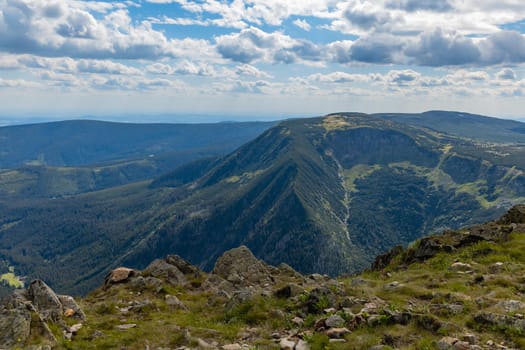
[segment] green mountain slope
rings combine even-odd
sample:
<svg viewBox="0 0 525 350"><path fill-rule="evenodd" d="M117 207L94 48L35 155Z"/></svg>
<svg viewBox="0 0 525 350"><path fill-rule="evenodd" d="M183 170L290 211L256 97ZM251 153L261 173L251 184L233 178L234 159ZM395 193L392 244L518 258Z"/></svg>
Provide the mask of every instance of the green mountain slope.
<svg viewBox="0 0 525 350"><path fill-rule="evenodd" d="M208 270L224 251L240 245L247 245L257 257L275 265L283 261L302 272L318 272L336 274L355 272L367 266L376 255L398 244L406 244L430 232L486 221L497 216L512 204L525 202L525 167L514 161L523 155L523 148L517 145L488 145L484 149L467 140L441 133L360 114L343 114L318 118L284 121L215 163L211 169L197 164L194 169L171 174L161 180L136 184L55 201L34 200L30 203L0 202L3 215L0 224L0 256L14 266L19 274L42 278L59 290L77 293L85 292L100 279L109 266L125 265L141 268L157 257L176 253ZM190 174L194 172L205 174L197 179Z"/></svg>
<svg viewBox="0 0 525 350"><path fill-rule="evenodd" d="M200 124L138 124L78 120L16 126L0 127L0 169L17 168L26 165L71 166L80 166L134 159L142 159L152 155L157 156L172 152L185 153L199 153L207 155L215 155L224 154L252 139L274 124L270 122Z"/></svg>
<svg viewBox="0 0 525 350"><path fill-rule="evenodd" d="M394 113L374 114L375 117L416 126L420 126L458 136L480 141L506 143L525 143L525 123L512 120L499 119L466 113L443 111L429 111L419 114L408 114Z"/></svg>
<svg viewBox="0 0 525 350"><path fill-rule="evenodd" d="M405 249L399 247L376 259L372 268L358 275L333 279L318 274L302 275L285 264L270 266L256 259L247 247L241 246L228 251L218 258L211 272L205 273L175 254L152 261L143 271L120 267L110 272L87 297L75 299L55 294L43 281L32 281L25 290L19 291L0 305L0 344L3 348L104 349L252 349L371 350L455 350L516 350L525 348L525 319L525 205L514 207L498 220L422 238Z"/></svg>

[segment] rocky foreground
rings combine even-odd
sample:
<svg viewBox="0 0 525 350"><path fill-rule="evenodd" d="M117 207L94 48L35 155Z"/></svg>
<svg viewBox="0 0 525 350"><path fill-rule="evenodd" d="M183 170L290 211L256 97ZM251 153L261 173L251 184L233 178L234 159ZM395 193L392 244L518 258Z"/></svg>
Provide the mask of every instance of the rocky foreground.
<svg viewBox="0 0 525 350"><path fill-rule="evenodd" d="M525 206L516 206L499 220L457 231L452 231L422 239L407 249L399 247L377 258L371 270L359 275L334 279L316 274L303 276L284 264L274 267L259 260L244 246L229 251L219 258L209 275L176 255L152 262L143 272L123 267L108 273L103 286L86 297L76 301L70 296L57 295L42 280L33 281L26 290L20 290L3 302L0 311L0 349L298 349L525 349Z"/></svg>

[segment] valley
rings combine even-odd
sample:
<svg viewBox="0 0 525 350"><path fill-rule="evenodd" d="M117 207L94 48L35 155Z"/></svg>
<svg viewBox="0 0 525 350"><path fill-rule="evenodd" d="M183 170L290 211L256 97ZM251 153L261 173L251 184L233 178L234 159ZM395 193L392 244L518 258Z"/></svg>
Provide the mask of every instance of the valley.
<svg viewBox="0 0 525 350"><path fill-rule="evenodd" d="M301 273L326 273L333 276L358 272L368 266L376 256L396 245L405 245L427 234L495 219L511 206L525 201L525 150L516 132L508 129L508 121L491 120L490 128L515 136L512 142L503 143L481 139L473 142L472 135L449 134L443 131L358 113L339 113L323 117L283 121L226 155L202 153L171 171L162 166L164 173L144 171L143 175L120 180L127 163L108 165L110 175L98 178L93 174L106 172L106 166L82 166L84 174L73 167L47 169L56 185L55 190L44 181L44 172L33 178L19 169L7 171L0 189L17 189L0 200L0 256L22 276L42 278L55 289L76 295L83 294L94 288L109 269L122 265L140 269L156 258L175 253L208 272L225 250L245 245L259 258L273 265L285 262ZM31 194L40 186L49 192L42 195ZM469 120L461 121L459 132L468 129ZM8 179L16 179L15 185L9 185Z"/></svg>

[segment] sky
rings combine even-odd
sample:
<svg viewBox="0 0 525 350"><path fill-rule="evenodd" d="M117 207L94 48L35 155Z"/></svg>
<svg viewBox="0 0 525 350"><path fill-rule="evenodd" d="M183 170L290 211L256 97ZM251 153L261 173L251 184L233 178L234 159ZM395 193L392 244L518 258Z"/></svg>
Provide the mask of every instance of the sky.
<svg viewBox="0 0 525 350"><path fill-rule="evenodd" d="M525 1L521 0L235 0L141 0L115 1L56 0L0 0L0 116L14 118L48 116L65 119L86 116L106 116L153 119L157 116L177 115L190 121L210 114L228 120L273 119L294 116L310 116L342 111L375 112L420 112L428 110L454 110L510 118L525 118Z"/></svg>

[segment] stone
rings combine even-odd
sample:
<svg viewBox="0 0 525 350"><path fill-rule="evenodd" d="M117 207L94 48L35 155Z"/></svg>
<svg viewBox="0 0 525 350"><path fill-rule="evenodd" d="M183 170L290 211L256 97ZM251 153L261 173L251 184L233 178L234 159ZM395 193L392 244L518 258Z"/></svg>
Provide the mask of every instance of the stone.
<svg viewBox="0 0 525 350"><path fill-rule="evenodd" d="M454 343L454 349L461 350L470 350L470 345L469 343L464 341L458 340L458 341Z"/></svg>
<svg viewBox="0 0 525 350"><path fill-rule="evenodd" d="M195 276L195 277L200 275L200 271L199 268L177 255L168 255L166 258L166 262L174 266L185 275L191 275Z"/></svg>
<svg viewBox="0 0 525 350"><path fill-rule="evenodd" d="M29 337L31 330L31 313L23 303L17 300L13 300L9 306L3 309L0 309L0 348L13 348L16 346L21 347Z"/></svg>
<svg viewBox="0 0 525 350"><path fill-rule="evenodd" d="M344 337L347 334L351 333L349 329L345 328L329 328L325 333L329 338L336 339L340 339Z"/></svg>
<svg viewBox="0 0 525 350"><path fill-rule="evenodd" d="M326 327L331 328L339 328L343 326L345 322L345 320L340 316L336 314L328 317L325 321L325 323Z"/></svg>
<svg viewBox="0 0 525 350"><path fill-rule="evenodd" d="M465 334L461 337L463 341L465 341L472 345L473 345L477 344L478 340L476 336L476 335L468 333L466 334Z"/></svg>
<svg viewBox="0 0 525 350"><path fill-rule="evenodd" d="M297 344L295 346L295 350L309 350L310 348L310 347L307 342L301 339L300 338L297 342Z"/></svg>
<svg viewBox="0 0 525 350"><path fill-rule="evenodd" d="M221 346L221 349L224 350L242 350L242 346L241 345L237 343L232 343L234 344L229 344Z"/></svg>
<svg viewBox="0 0 525 350"><path fill-rule="evenodd" d="M502 315L494 313L488 312L482 312L475 315L474 320L478 323L485 325L491 325L503 328L511 328L517 331L521 332L525 332L525 320L514 316Z"/></svg>
<svg viewBox="0 0 525 350"><path fill-rule="evenodd" d="M450 266L450 270L458 272L463 272L470 271L472 270L472 266L470 264L461 262L455 262Z"/></svg>
<svg viewBox="0 0 525 350"><path fill-rule="evenodd" d="M80 323L76 323L78 324L73 325L70 327L69 328L69 332L73 334L74 335L82 328L82 324Z"/></svg>
<svg viewBox="0 0 525 350"><path fill-rule="evenodd" d="M128 330L134 328L138 327L137 326L136 324L120 324L122 325L117 325L116 328L120 330Z"/></svg>
<svg viewBox="0 0 525 350"><path fill-rule="evenodd" d="M76 312L72 309L66 309L64 312L64 317L70 317L74 315L75 313Z"/></svg>
<svg viewBox="0 0 525 350"><path fill-rule="evenodd" d="M300 326L304 325L304 320L302 318L298 317L295 317L290 321L294 324L298 326Z"/></svg>
<svg viewBox="0 0 525 350"><path fill-rule="evenodd" d="M497 303L497 306L502 308L507 312L515 312L521 310L525 310L525 303L522 302L517 300L505 300Z"/></svg>
<svg viewBox="0 0 525 350"><path fill-rule="evenodd" d="M131 277L135 275L136 275L136 271L132 269L124 267L120 267L111 271L105 278L105 287L109 287L111 284L122 283L126 282Z"/></svg>
<svg viewBox="0 0 525 350"><path fill-rule="evenodd" d="M66 317L72 317L81 321L85 321L86 317L84 313L73 297L65 295L58 295L59 300L62 305L62 309L64 310L63 315Z"/></svg>
<svg viewBox="0 0 525 350"><path fill-rule="evenodd" d="M217 347L215 347L204 340L199 338L197 338L196 341L199 348L204 349L214 349Z"/></svg>
<svg viewBox="0 0 525 350"><path fill-rule="evenodd" d="M149 265L143 270L142 275L146 277L152 277L164 280L173 286L179 286L184 285L188 282L185 276L176 266L169 263L163 259L156 259Z"/></svg>
<svg viewBox="0 0 525 350"><path fill-rule="evenodd" d="M281 350L294 350L296 344L295 341L285 338L284 338L280 340L279 345Z"/></svg>
<svg viewBox="0 0 525 350"><path fill-rule="evenodd" d="M33 280L29 286L27 292L28 297L36 309L45 321L57 322L62 319L63 311L63 307L58 297L50 287L41 280Z"/></svg>
<svg viewBox="0 0 525 350"><path fill-rule="evenodd" d="M436 344L438 349L441 350L445 350L454 349L454 344L459 341L457 338L447 336L442 338Z"/></svg>
<svg viewBox="0 0 525 350"><path fill-rule="evenodd" d="M165 295L165 300L167 305L175 309L177 309L188 310L188 309L184 303L179 300L176 296L171 295L167 294L169 295Z"/></svg>
<svg viewBox="0 0 525 350"><path fill-rule="evenodd" d="M246 287L251 285L262 286L266 284L272 285L274 282L271 276L271 270L269 266L256 258L246 246L243 246L227 251L220 257L217 260L212 273L217 275L234 284L232 285Z"/></svg>

